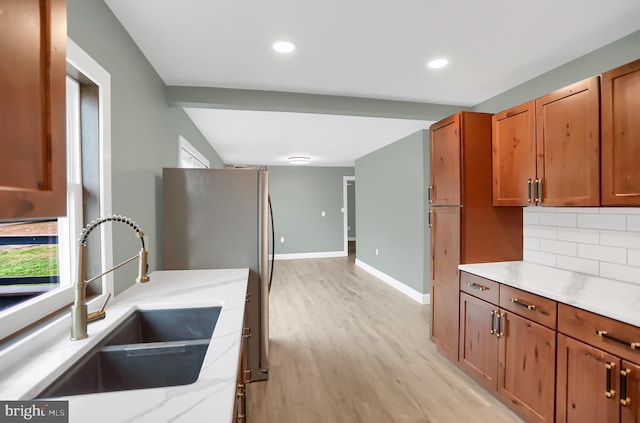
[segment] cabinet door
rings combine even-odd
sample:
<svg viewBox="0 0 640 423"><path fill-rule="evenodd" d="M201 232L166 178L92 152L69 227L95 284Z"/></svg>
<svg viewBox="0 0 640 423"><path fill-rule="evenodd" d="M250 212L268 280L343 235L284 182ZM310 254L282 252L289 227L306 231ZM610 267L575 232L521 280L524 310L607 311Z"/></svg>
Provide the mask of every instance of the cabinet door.
<svg viewBox="0 0 640 423"><path fill-rule="evenodd" d="M460 131L460 114L456 114L431 126L430 132L431 138L431 193L430 202L434 205L461 205L461 154Z"/></svg>
<svg viewBox="0 0 640 423"><path fill-rule="evenodd" d="M460 293L460 334L459 357L460 366L473 378L488 389L493 391L497 390L498 360L498 339L495 333L498 308L492 304L464 293Z"/></svg>
<svg viewBox="0 0 640 423"><path fill-rule="evenodd" d="M458 272L460 241L460 216L458 207L436 207L431 209L432 215L431 246L432 255L431 264L432 273L431 288L431 339L439 348L442 353L454 362L458 360L459 293Z"/></svg>
<svg viewBox="0 0 640 423"><path fill-rule="evenodd" d="M556 332L512 313L501 310L501 329L503 333L500 339L498 374L498 395L503 398L508 405L531 422L554 422L555 363L556 355Z"/></svg>
<svg viewBox="0 0 640 423"><path fill-rule="evenodd" d="M617 357L561 334L558 335L557 374L556 403L556 423L610 422L618 422L620 417L620 407L618 395L614 394L609 397L605 394L610 389L618 393L620 361ZM609 379L609 387L606 380Z"/></svg>
<svg viewBox="0 0 640 423"><path fill-rule="evenodd" d="M536 100L536 130L537 178L542 181L542 204L549 206L600 206L600 114L599 77L593 77L548 94Z"/></svg>
<svg viewBox="0 0 640 423"><path fill-rule="evenodd" d="M533 187L528 184L528 180L535 180L536 174L535 125L535 101L527 103L494 115L492 121L492 166L493 188L493 206L524 206L532 203L533 195Z"/></svg>
<svg viewBox="0 0 640 423"><path fill-rule="evenodd" d="M2 56L0 63L0 171L0 219L54 217L66 214L66 166L65 162L66 134L65 129L66 15L65 0L3 0L0 6L0 49Z"/></svg>
<svg viewBox="0 0 640 423"><path fill-rule="evenodd" d="M602 74L602 101L601 106L602 118L602 205L640 205L640 145L638 141L640 137L640 92L640 60Z"/></svg>
<svg viewBox="0 0 640 423"><path fill-rule="evenodd" d="M621 423L640 423L640 366L636 364L623 360L621 369L619 369L620 377L620 392L621 414Z"/></svg>

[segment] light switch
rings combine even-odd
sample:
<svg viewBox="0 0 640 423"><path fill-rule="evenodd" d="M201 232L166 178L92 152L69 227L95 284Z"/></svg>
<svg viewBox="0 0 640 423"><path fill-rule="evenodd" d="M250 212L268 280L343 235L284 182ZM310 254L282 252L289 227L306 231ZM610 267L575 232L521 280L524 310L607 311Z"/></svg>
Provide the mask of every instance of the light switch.
<svg viewBox="0 0 640 423"><path fill-rule="evenodd" d="M281 237L280 240L281 244L282 243L286 242L284 241L284 237Z"/></svg>
<svg viewBox="0 0 640 423"><path fill-rule="evenodd" d="M322 217L325 217L326 216L325 211L322 211L321 213Z"/></svg>

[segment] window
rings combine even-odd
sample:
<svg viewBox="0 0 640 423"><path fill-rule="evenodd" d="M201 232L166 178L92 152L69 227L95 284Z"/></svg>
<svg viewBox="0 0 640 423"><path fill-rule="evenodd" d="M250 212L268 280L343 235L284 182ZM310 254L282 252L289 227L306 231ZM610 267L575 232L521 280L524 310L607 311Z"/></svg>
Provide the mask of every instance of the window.
<svg viewBox="0 0 640 423"><path fill-rule="evenodd" d="M36 273L48 273L43 276L47 285L29 299L23 299L15 304L0 311L0 340L62 308L66 307L73 302L72 282L75 277L76 243L85 220L111 213L110 164L110 75L74 43L67 40L67 207L67 217L47 222L16 222L3 224L0 233L12 231L16 233L35 233L42 236L34 240L40 242L48 235L47 243L43 245L32 245L10 248L14 251L30 249L31 261L40 263L37 271L27 271L27 277L34 277ZM101 225L100 236L95 239L93 253L99 260L94 260L100 268L88 271L93 274L112 268L111 229L110 225ZM106 275L95 291L97 300L89 304L90 311L97 309L102 303L106 295L113 292L113 275ZM0 267L9 261L0 254ZM0 297L3 288L0 281ZM16 269L11 269L12 273L18 273Z"/></svg>
<svg viewBox="0 0 640 423"><path fill-rule="evenodd" d="M179 134L178 141L178 161L179 167L184 168L209 168L210 163L208 159L205 157L183 137Z"/></svg>

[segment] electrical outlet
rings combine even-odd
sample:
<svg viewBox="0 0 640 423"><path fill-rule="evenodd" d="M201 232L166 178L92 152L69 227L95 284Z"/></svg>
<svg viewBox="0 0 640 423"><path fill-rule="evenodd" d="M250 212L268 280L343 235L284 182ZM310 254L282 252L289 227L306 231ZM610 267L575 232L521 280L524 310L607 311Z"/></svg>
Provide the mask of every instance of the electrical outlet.
<svg viewBox="0 0 640 423"><path fill-rule="evenodd" d="M284 243L285 242L284 237L281 237L280 240L281 243Z"/></svg>
<svg viewBox="0 0 640 423"><path fill-rule="evenodd" d="M322 217L325 217L326 216L325 211L322 211L321 213Z"/></svg>
<svg viewBox="0 0 640 423"><path fill-rule="evenodd" d="M376 247L375 252L376 256L380 255L379 254L379 251Z"/></svg>

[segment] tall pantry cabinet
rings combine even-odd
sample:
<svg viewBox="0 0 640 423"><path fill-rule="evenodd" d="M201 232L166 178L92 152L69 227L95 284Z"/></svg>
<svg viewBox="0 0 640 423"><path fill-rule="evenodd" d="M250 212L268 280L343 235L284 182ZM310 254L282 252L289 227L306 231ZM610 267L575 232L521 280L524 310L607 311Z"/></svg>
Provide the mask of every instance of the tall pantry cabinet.
<svg viewBox="0 0 640 423"><path fill-rule="evenodd" d="M491 114L468 112L459 112L432 125L430 129L431 184L428 188L429 222L431 229L431 330L430 337L441 353L453 361L458 361L459 327L459 264L516 260L522 260L522 209L518 207L492 207L491 137L492 131Z"/></svg>

